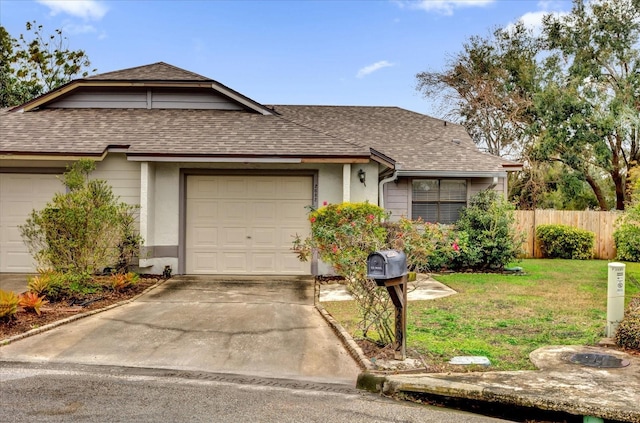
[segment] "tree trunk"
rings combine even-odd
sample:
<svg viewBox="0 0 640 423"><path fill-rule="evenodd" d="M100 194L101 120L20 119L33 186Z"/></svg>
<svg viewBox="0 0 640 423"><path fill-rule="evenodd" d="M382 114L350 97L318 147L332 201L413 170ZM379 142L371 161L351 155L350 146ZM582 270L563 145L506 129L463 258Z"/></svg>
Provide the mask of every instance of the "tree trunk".
<svg viewBox="0 0 640 423"><path fill-rule="evenodd" d="M587 183L589 184L593 191L595 195L598 202L599 206L602 211L608 211L608 205L605 198L601 188L595 180L590 174L586 173L585 175Z"/></svg>
<svg viewBox="0 0 640 423"><path fill-rule="evenodd" d="M625 193L626 183L625 178L622 177L618 171L612 171L611 174L612 179L615 185L616 205L616 210L625 210Z"/></svg>

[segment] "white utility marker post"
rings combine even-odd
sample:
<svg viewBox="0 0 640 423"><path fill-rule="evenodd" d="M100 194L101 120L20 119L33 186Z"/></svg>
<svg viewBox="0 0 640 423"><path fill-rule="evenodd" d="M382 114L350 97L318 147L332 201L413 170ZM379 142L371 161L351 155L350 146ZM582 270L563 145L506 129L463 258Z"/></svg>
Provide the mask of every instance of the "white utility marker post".
<svg viewBox="0 0 640 423"><path fill-rule="evenodd" d="M623 320L624 314L625 284L625 271L626 265L623 263L613 262L608 264L608 284L607 319L606 337L613 337L617 328L619 323Z"/></svg>

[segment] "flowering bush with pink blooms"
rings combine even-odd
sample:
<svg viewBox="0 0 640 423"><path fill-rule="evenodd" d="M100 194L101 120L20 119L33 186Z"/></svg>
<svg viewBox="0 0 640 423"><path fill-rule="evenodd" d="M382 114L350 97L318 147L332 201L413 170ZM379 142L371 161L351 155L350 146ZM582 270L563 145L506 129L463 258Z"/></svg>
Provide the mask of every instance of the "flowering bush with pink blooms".
<svg viewBox="0 0 640 423"><path fill-rule="evenodd" d="M294 250L298 253L300 260L308 260L313 249L317 250L320 258L325 262L331 264L337 273L343 276L347 274L363 278L366 274L366 261L368 253L386 247L387 230L381 225L381 221L387 217L387 213L379 207L368 203L343 203L341 204L329 204L309 213L309 220L311 224L311 236L304 240L297 238L294 242Z"/></svg>
<svg viewBox="0 0 640 423"><path fill-rule="evenodd" d="M368 203L343 203L341 204L329 204L310 212L309 217L311 224L311 236L305 239L295 238L293 250L297 252L300 259L304 261L308 260L315 249L322 261L333 266L336 272L345 278L347 288L358 304L361 319L360 325L364 338L375 333L382 344L391 344L394 338L393 308L385 288L378 287L374 281L367 279L366 262L370 252L387 248L387 230L380 222L389 216L382 208Z"/></svg>
<svg viewBox="0 0 640 423"><path fill-rule="evenodd" d="M417 272L423 272L436 271L444 269L455 269L460 258L468 248L468 238L466 233L458 231L451 225L435 224L420 220L414 221L402 217L398 222L384 224L388 232L388 244L390 248L404 251L407 256L407 261L410 269Z"/></svg>

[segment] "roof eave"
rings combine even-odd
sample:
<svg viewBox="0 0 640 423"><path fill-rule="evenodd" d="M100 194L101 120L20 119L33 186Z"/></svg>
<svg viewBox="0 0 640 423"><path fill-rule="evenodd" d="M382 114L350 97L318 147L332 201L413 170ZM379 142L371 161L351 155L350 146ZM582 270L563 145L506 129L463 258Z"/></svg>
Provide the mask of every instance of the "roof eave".
<svg viewBox="0 0 640 423"><path fill-rule="evenodd" d="M449 171L425 170L397 170L397 177L431 177L454 178L471 178L504 177L508 176L506 171L457 171L453 170Z"/></svg>
<svg viewBox="0 0 640 423"><path fill-rule="evenodd" d="M357 163L366 163L370 161L370 156L351 155L335 156L309 155L272 155L268 156L254 155L199 155L177 154L165 154L131 153L127 155L127 160L141 162L145 161L150 162L182 162L205 163L293 163L332 163L336 164Z"/></svg>
<svg viewBox="0 0 640 423"><path fill-rule="evenodd" d="M371 155L371 159L385 166L386 168L391 169L395 169L396 164L395 160L388 156L372 148L370 149Z"/></svg>
<svg viewBox="0 0 640 423"><path fill-rule="evenodd" d="M503 166L503 167L507 172L516 171L522 171L523 169L523 164L521 163L505 163L501 165Z"/></svg>

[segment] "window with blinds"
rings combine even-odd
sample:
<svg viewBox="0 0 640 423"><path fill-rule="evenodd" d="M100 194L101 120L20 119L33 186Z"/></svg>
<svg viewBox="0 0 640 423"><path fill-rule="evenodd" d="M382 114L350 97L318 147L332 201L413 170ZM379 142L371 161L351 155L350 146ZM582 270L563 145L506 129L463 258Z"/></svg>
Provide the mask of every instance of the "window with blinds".
<svg viewBox="0 0 640 423"><path fill-rule="evenodd" d="M425 222L449 224L455 223L459 217L460 210L466 206L467 196L467 180L445 179L421 179L412 181L412 219L422 218Z"/></svg>

